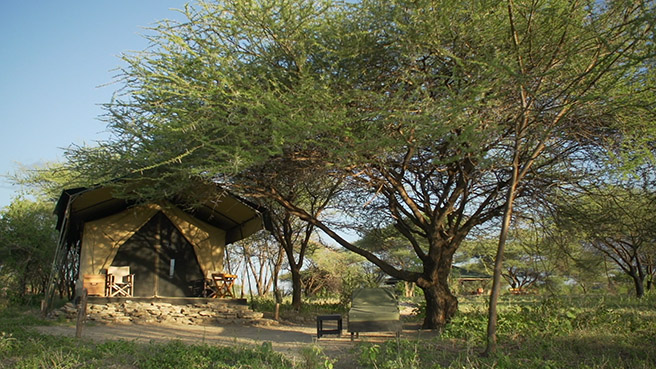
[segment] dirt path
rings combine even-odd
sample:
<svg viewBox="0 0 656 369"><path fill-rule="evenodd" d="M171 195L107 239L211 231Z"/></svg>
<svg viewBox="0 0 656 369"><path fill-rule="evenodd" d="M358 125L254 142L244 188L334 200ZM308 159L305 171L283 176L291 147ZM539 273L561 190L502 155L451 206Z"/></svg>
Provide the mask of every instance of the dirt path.
<svg viewBox="0 0 656 369"><path fill-rule="evenodd" d="M363 334L353 342L346 331L339 337L332 335L324 336L317 341L316 326L288 324L281 324L266 326L249 326L239 325L205 326L154 324L150 325L126 324L108 325L88 324L83 331L83 338L95 341L114 340L119 339L140 342L179 340L188 343L195 344L206 343L212 345L232 346L237 345L260 345L264 342L271 342L274 350L282 353L294 360L298 361L302 359L300 352L305 347L316 344L321 348L326 356L338 360L334 368L354 368L356 355L352 351L360 341L373 342L380 342L390 339L395 339L393 333L369 333ZM44 334L75 337L75 327L68 325L56 325L36 327L37 331ZM415 338L419 335L427 335L431 332L420 332L414 327L410 326L403 331L403 336L409 338Z"/></svg>

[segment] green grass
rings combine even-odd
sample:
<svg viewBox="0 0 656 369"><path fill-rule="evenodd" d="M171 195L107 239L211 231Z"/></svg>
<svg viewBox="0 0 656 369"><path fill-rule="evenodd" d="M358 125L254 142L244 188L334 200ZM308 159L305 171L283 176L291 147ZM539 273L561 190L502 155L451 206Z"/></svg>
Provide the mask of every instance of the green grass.
<svg viewBox="0 0 656 369"><path fill-rule="evenodd" d="M598 296L545 298L534 296L509 296L500 301L498 330L499 352L495 357L480 357L484 347L487 317L486 298L461 298L459 313L437 338L391 340L381 344L363 342L354 344L353 360L358 362L360 368L407 368L411 369L474 368L656 368L656 294L641 299ZM333 358L326 357L318 346L309 345L301 350L302 361L294 361L273 351L270 343L254 346L219 347L207 345L191 345L176 341L146 344L121 340L98 343L70 338L49 336L36 333L29 327L56 323L40 319L34 310L8 307L0 309L0 368L261 368L324 368L339 367ZM300 314L310 316L320 313L345 310L329 301L305 304ZM267 312L273 305L263 300L256 303ZM283 305L284 313L289 308Z"/></svg>
<svg viewBox="0 0 656 369"><path fill-rule="evenodd" d="M220 369L243 368L294 368L293 363L282 355L273 351L270 343L264 343L258 347L221 347L205 345L189 345L178 341L145 344L121 340L98 343L66 337L57 337L40 334L30 330L30 326L52 324L51 322L40 319L35 311L13 308L6 308L0 311L0 368L34 369L41 368L97 368L101 367L120 368L158 369L163 368L179 369L214 368Z"/></svg>
<svg viewBox="0 0 656 369"><path fill-rule="evenodd" d="M487 308L484 299L461 300L459 313L445 329L439 338L428 340L408 340L390 341L380 345L364 343L358 347L360 365L365 368L528 368L656 368L656 299L654 295L640 300L602 297L554 298L520 298L509 296L503 300L499 307L498 339L499 351L496 356L485 358L480 355L484 348L487 319Z"/></svg>

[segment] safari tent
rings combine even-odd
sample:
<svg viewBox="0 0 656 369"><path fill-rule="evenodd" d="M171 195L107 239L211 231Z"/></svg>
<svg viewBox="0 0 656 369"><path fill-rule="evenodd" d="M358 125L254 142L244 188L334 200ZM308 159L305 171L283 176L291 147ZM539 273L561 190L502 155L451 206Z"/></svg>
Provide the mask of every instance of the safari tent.
<svg viewBox="0 0 656 369"><path fill-rule="evenodd" d="M210 273L224 271L224 253L226 245L241 240L263 228L263 211L256 206L217 188L212 201L187 209L173 199L157 203L139 203L114 197L109 187L66 189L58 201L55 212L58 217L57 228L60 232L60 244L77 254L78 266L76 273L76 292L80 293L86 277L93 276L101 277L110 267L128 267L134 278L134 285L131 294L135 297L186 297L199 296L199 286Z"/></svg>
<svg viewBox="0 0 656 369"><path fill-rule="evenodd" d="M459 290L464 293L471 294L482 294L486 293L485 291L489 290L489 284L492 280L492 276L472 270L456 266L452 267L453 276L457 281L459 285Z"/></svg>

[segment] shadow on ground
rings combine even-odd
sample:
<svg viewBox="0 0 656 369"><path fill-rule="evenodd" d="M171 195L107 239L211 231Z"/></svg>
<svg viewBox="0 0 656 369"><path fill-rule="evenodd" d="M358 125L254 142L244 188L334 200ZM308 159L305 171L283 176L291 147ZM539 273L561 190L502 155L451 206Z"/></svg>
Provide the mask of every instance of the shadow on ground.
<svg viewBox="0 0 656 369"><path fill-rule="evenodd" d="M291 323L265 326L231 325L214 326L155 324L150 325L134 324L121 324L111 325L87 324L82 331L82 339L90 340L99 342L109 340L122 340L146 343L151 342L161 342L176 340L191 344L203 344L229 346L242 345L260 345L264 342L271 342L273 349L288 356L293 360L302 360L301 350L313 344L318 345L327 357L338 360L334 368L351 368L355 366L353 349L360 342L381 342L395 338L394 332L362 333L358 339L352 341L350 336L345 330L341 337L334 335L325 335L317 339L316 326L304 325L296 325ZM36 326L38 332L49 335L74 337L76 330L75 326L68 325ZM436 334L433 332L416 330L418 325L407 325L402 333L402 337L410 339L425 338Z"/></svg>

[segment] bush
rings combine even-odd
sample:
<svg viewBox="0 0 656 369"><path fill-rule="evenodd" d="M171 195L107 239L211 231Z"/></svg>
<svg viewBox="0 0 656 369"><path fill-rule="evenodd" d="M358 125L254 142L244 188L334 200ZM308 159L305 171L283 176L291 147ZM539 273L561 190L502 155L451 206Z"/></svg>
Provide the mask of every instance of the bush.
<svg viewBox="0 0 656 369"><path fill-rule="evenodd" d="M348 306L343 304L336 298L322 298L316 297L311 299L307 299L301 306L301 310L297 311L292 307L290 299L285 299L280 306L280 314L283 319L312 318L316 315L321 314L346 313L348 310ZM275 310L275 300L271 297L254 297L252 303L254 310L272 314Z"/></svg>
<svg viewBox="0 0 656 369"><path fill-rule="evenodd" d="M359 364L366 368L524 368L529 367L552 368L653 368L656 361L656 348L650 342L656 342L656 312L653 308L655 298L627 299L608 297L555 297L540 299L529 297L507 296L500 301L497 336L500 354L487 358L479 356L484 348L487 323L487 307L484 299L463 299L458 313L437 338L413 341L395 340L375 344L361 343L358 347Z"/></svg>
<svg viewBox="0 0 656 369"><path fill-rule="evenodd" d="M321 368L326 369L333 369L336 360L330 358L323 354L322 350L319 346L315 345L311 345L301 349L301 356L303 360L301 364L303 369L317 369Z"/></svg>
<svg viewBox="0 0 656 369"><path fill-rule="evenodd" d="M411 369L421 368L421 361L420 356L425 355L425 351L420 355L420 347L425 345L418 340L412 342L405 339L397 339L388 341L380 345L376 344L363 344L360 348L359 363L366 367L372 366L381 369L394 369L398 368Z"/></svg>

